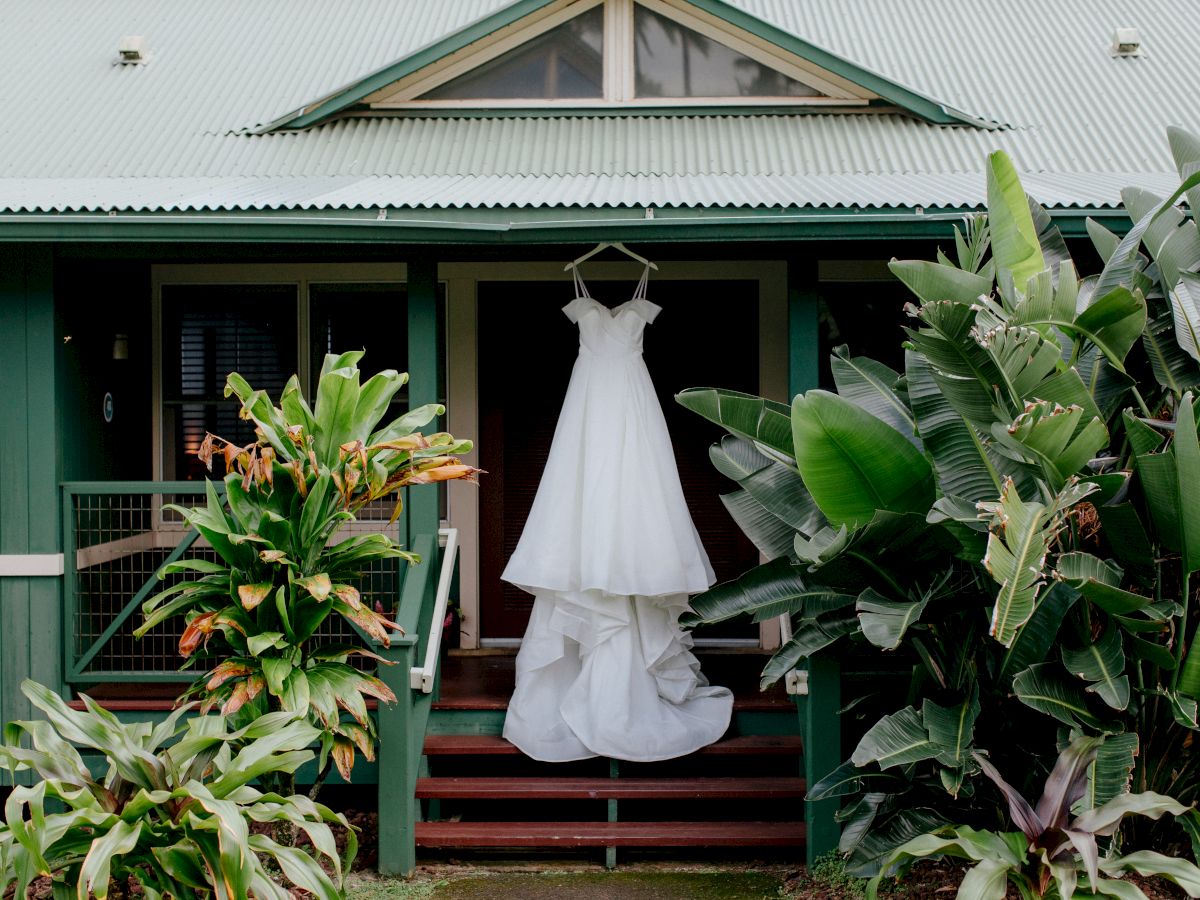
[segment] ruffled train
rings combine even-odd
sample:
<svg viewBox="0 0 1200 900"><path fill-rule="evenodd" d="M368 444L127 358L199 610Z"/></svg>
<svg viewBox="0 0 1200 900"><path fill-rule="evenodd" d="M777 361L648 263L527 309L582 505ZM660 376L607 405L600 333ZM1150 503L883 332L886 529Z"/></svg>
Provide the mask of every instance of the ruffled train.
<svg viewBox="0 0 1200 900"><path fill-rule="evenodd" d="M536 760L560 762L600 756L636 761L655 761L686 755L720 738L729 724L733 697L728 689L709 686L691 649L691 636L680 629L676 620L687 607L687 594L652 597L616 595L595 590L579 592L536 592L530 622L517 658L517 685L506 719L503 736Z"/></svg>

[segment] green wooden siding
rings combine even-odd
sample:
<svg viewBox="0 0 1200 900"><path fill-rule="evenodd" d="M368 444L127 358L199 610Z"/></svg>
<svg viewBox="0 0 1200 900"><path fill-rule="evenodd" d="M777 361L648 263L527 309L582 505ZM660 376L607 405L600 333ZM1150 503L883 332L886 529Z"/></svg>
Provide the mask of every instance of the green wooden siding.
<svg viewBox="0 0 1200 900"><path fill-rule="evenodd" d="M51 248L43 246L13 245L0 248L0 492L0 554L55 554L61 551L58 509L59 431L56 376L59 339L57 334L53 289L53 258ZM22 679L31 677L56 689L62 688L61 649L61 579L54 577L0 577L0 721L30 717L30 707L18 690Z"/></svg>

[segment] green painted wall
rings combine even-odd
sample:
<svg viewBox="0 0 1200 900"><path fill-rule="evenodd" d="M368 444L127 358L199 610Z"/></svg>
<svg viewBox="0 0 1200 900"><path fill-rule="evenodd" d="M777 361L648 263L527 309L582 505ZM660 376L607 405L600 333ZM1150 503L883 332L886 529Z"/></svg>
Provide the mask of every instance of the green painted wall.
<svg viewBox="0 0 1200 900"><path fill-rule="evenodd" d="M0 247L0 554L57 554L61 549L58 489L61 462L59 439L61 428L56 379L62 341L55 314L53 287L53 250L47 246L13 245ZM19 691L20 681L28 676L59 690L62 686L60 578L51 577L0 577L0 721L30 717L30 708Z"/></svg>

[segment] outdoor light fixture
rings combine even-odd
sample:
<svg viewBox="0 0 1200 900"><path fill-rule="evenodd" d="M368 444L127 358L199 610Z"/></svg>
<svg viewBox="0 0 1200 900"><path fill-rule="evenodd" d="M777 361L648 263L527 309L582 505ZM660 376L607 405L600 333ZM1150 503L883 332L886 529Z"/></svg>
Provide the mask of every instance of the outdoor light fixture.
<svg viewBox="0 0 1200 900"><path fill-rule="evenodd" d="M1140 56L1142 52L1140 34L1136 27L1115 28L1112 38L1111 54L1116 57Z"/></svg>
<svg viewBox="0 0 1200 900"><path fill-rule="evenodd" d="M121 37L118 47L119 58L118 62L122 64L138 64L144 62L146 58L145 43L144 37L139 35Z"/></svg>
<svg viewBox="0 0 1200 900"><path fill-rule="evenodd" d="M127 360L129 356L128 335L123 333L117 333L114 337L112 352L112 360Z"/></svg>

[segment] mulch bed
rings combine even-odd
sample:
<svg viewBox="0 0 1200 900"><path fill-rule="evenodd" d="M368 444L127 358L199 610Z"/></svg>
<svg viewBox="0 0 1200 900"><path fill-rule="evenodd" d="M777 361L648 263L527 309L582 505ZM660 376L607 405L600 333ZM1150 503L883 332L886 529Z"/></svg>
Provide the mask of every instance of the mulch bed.
<svg viewBox="0 0 1200 900"><path fill-rule="evenodd" d="M953 900L966 870L966 865L945 861L918 863L903 882L885 883L880 893L891 900ZM851 882L844 884L832 884L827 881L814 881L805 870L800 870L788 879L784 887L788 900L863 900L862 882ZM1188 895L1174 884L1161 879L1131 875L1125 879L1141 889L1150 900L1180 900ZM1010 887L1005 900L1021 900L1015 889Z"/></svg>

